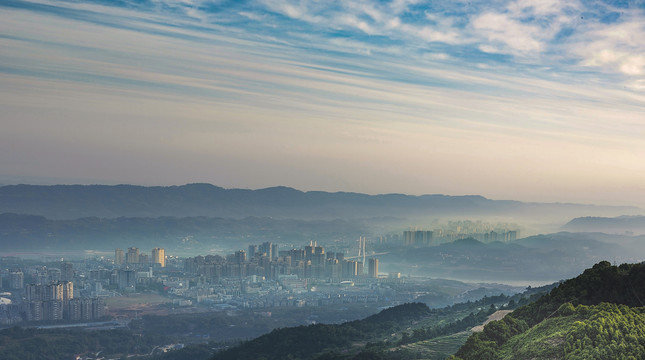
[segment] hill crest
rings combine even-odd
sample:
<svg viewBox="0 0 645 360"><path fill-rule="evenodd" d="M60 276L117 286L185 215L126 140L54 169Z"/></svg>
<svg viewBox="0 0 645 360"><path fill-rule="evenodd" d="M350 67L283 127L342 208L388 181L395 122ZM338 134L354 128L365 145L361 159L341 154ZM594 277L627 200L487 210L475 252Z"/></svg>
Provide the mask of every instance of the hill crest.
<svg viewBox="0 0 645 360"><path fill-rule="evenodd" d="M396 215L403 217L434 216L489 216L502 215L515 217L559 214L570 218L582 215L613 215L639 212L638 208L567 204L529 203L507 200L493 200L477 195L454 196L438 194L424 195L385 194L373 195L349 192L302 191L284 186L278 186L254 190L248 189L227 189L204 182L177 186L98 185L9 185L0 187L0 213L34 214L57 220L90 217L110 218L123 217L155 217L168 216L185 217L196 216L242 218L250 216L309 219L314 218L324 219L339 218L353 219Z"/></svg>

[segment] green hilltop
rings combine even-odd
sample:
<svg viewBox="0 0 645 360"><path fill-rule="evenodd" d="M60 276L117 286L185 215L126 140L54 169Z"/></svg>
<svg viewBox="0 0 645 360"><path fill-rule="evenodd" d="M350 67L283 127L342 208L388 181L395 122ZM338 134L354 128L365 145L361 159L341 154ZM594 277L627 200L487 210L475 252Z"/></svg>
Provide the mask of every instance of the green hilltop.
<svg viewBox="0 0 645 360"><path fill-rule="evenodd" d="M643 301L645 297L645 264L626 264L614 266L607 262L600 262L574 279L568 280L535 302L519 308L502 320L489 323L482 332L472 334L451 360L533 359L565 359L569 360L586 359L645 359L645 307Z"/></svg>
<svg viewBox="0 0 645 360"><path fill-rule="evenodd" d="M566 303L552 316L530 328L526 327L526 323L511 317L487 326L484 332L472 335L452 360L463 359L478 359L482 360L493 359L515 360L528 359L538 360L557 359L577 360L590 359L641 359L645 357L645 308L641 307L636 308L610 303L603 303L591 306L583 305L574 306L570 303Z"/></svg>

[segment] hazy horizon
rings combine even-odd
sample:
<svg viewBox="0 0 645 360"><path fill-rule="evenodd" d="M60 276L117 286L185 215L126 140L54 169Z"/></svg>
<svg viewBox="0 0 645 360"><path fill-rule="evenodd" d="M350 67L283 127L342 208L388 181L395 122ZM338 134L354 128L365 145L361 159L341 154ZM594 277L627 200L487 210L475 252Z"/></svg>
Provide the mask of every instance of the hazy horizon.
<svg viewBox="0 0 645 360"><path fill-rule="evenodd" d="M493 198L485 195L473 193L454 194L444 193L408 193L400 191L382 192L366 192L358 190L332 189L320 189L314 188L308 189L280 184L255 187L225 186L205 181L200 181L181 183L129 183L121 181L114 181L91 179L72 179L45 177L19 176L8 176L0 175L0 186L19 185L51 186L62 185L104 185L108 186L125 185L148 187L158 187L181 186L193 184L207 184L226 189L258 190L276 187L286 187L303 192L353 193L372 195L386 195L397 194L413 196L436 195L442 195L455 197L466 196L481 196L489 200L508 201L516 201L528 203L539 203L570 204L599 206L622 207L631 207L637 209L644 209L637 203L632 204L626 203L604 202L595 203L589 202L557 201L559 200L549 201L532 200L509 198ZM624 214L630 216L634 214Z"/></svg>
<svg viewBox="0 0 645 360"><path fill-rule="evenodd" d="M434 2L415 0L322 2L285 0L236 2L191 0L103 1L12 0L0 2L0 100L1 112L0 157L3 176L40 178L83 179L110 184L166 185L205 182L229 188L261 188L282 185L304 190L418 194L481 195L491 199L645 206L645 122L645 10L641 2L508 0L491 3L483 1Z"/></svg>
<svg viewBox="0 0 645 360"><path fill-rule="evenodd" d="M645 315L639 310L645 290L645 0L44 0L0 0L0 359L19 358L273 359L372 358L381 359L511 357L643 357Z"/></svg>

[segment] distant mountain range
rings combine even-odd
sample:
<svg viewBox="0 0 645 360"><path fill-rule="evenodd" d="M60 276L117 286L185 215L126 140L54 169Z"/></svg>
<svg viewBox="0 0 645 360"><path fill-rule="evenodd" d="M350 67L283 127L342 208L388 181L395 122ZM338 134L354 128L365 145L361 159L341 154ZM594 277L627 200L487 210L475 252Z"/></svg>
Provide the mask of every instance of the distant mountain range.
<svg viewBox="0 0 645 360"><path fill-rule="evenodd" d="M422 226L438 219L511 219L515 221L563 221L580 215L615 214L639 212L638 208L491 200L480 196L412 195L395 194L373 195L354 193L304 192L283 186L257 190L227 189L207 184L191 184L182 186L148 187L125 185L54 185L50 186L14 185L0 187L0 247L5 251L41 249L108 250L118 247L137 246L145 247L160 246L179 252L199 253L204 250L235 248L265 241L293 244L314 240L324 243L345 239L350 241L362 235L379 235L396 233L410 226ZM638 261L645 250L644 240L640 237L561 233L523 239L510 243L483 244L471 239L435 247L388 249L382 256L383 270L460 279L520 279L555 280L575 274L583 268L603 259L629 261ZM628 221L643 221L644 217L622 217ZM591 231L584 219L580 231Z"/></svg>
<svg viewBox="0 0 645 360"><path fill-rule="evenodd" d="M150 187L127 185L11 185L0 187L0 212L38 215L53 219L74 219L88 217L110 218L125 217L196 217L200 216L233 218L260 217L307 219L354 219L387 216L407 217L480 216L506 216L530 218L541 217L557 217L570 219L577 216L611 216L640 213L640 209L632 207L604 206L552 203L527 203L505 200L493 200L474 195L464 196L430 195L417 196L398 194L370 195L360 193L311 191L305 192L286 187L274 187L256 190L240 189L227 189L208 184L189 184L184 186Z"/></svg>

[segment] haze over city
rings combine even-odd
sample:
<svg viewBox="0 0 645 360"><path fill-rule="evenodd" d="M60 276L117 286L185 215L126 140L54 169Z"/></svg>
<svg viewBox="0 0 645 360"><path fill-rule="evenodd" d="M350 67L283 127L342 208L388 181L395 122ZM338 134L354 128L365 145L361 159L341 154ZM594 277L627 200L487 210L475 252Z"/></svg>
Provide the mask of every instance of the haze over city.
<svg viewBox="0 0 645 360"><path fill-rule="evenodd" d="M207 182L226 187L251 188L285 185L304 190L351 191L367 193L448 194L477 194L496 199L645 205L645 122L645 21L643 1L415 1L141 1L9 1L0 2L0 122L0 157L2 182L92 183L162 185Z"/></svg>
<svg viewBox="0 0 645 360"><path fill-rule="evenodd" d="M645 116L645 0L447 0L0 0L0 359L276 360L422 360L541 359L595 360L645 358Z"/></svg>

